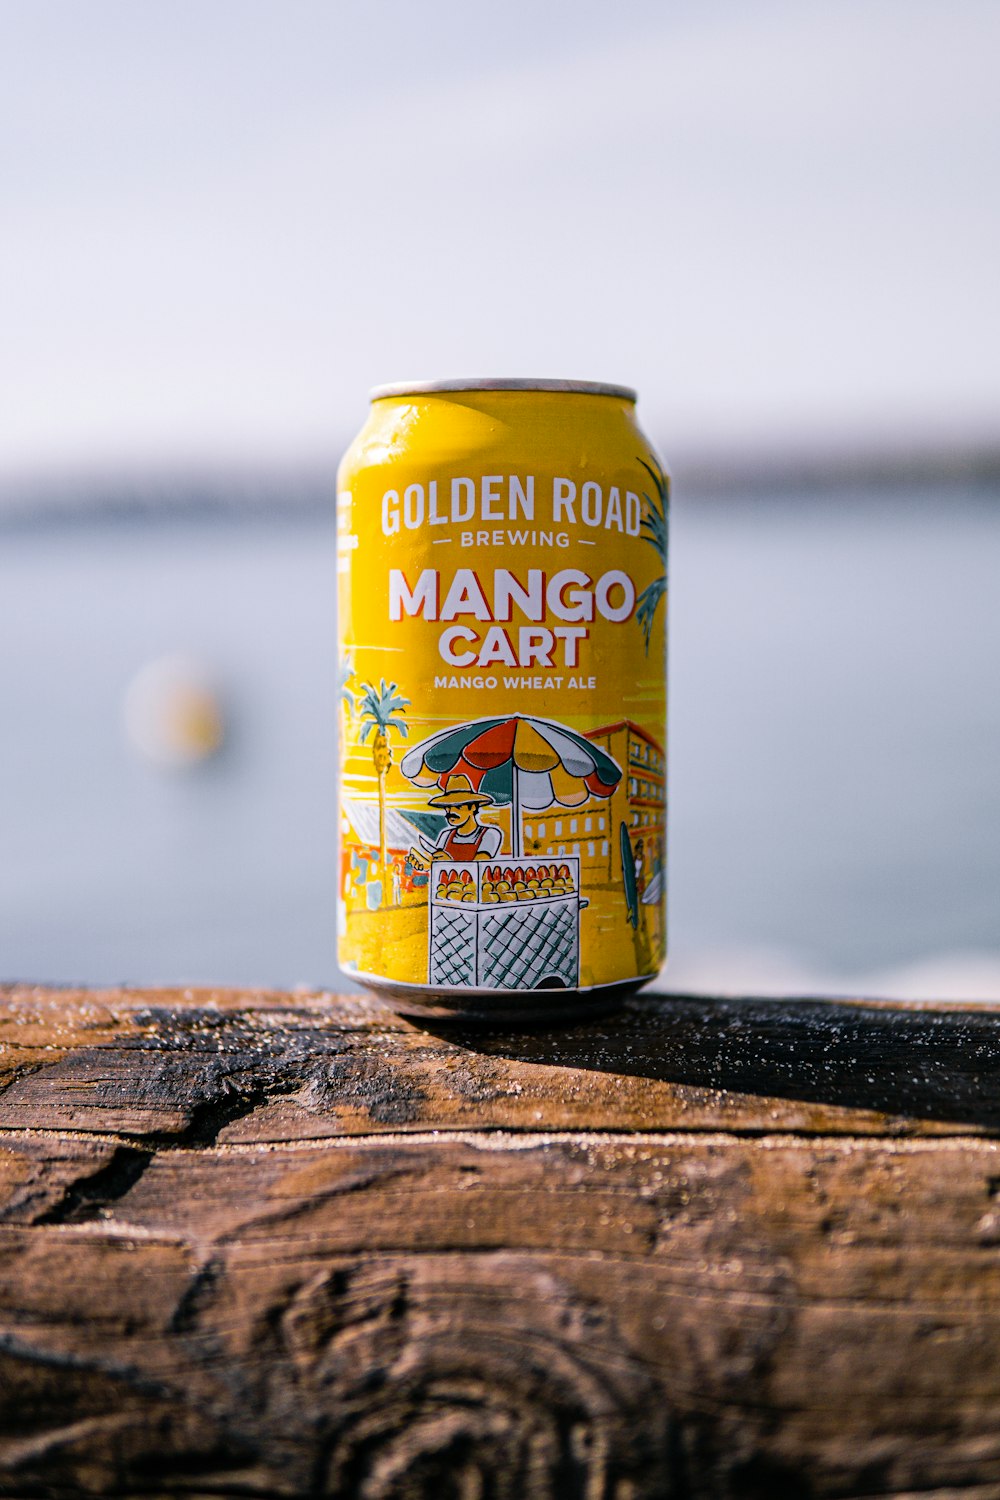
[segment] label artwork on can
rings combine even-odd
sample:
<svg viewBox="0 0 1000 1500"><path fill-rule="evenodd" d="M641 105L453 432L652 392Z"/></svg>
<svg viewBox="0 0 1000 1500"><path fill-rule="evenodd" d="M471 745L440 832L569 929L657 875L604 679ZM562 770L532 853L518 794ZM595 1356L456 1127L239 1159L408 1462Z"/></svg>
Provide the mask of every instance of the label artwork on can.
<svg viewBox="0 0 1000 1500"><path fill-rule="evenodd" d="M538 427L537 395L484 393L477 400L375 401L372 417L342 465L338 498L341 757L339 952L342 966L364 978L445 992L592 988L655 974L665 955L665 782L666 475L619 400L584 425L594 456L583 465L564 398L554 433ZM499 403L506 422L482 427Z"/></svg>

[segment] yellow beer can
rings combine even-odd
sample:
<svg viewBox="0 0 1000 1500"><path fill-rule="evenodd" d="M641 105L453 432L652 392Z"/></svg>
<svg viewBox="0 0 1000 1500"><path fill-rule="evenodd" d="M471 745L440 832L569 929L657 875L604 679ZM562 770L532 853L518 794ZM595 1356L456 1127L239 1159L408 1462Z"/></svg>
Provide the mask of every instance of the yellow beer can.
<svg viewBox="0 0 1000 1500"><path fill-rule="evenodd" d="M635 392L620 386L554 380L467 380L377 387L367 421L342 461L338 477L338 594L340 649L340 832L338 950L342 970L418 1012L504 1020L567 1017L616 998L657 974L666 953L666 660L668 475L635 419Z"/></svg>

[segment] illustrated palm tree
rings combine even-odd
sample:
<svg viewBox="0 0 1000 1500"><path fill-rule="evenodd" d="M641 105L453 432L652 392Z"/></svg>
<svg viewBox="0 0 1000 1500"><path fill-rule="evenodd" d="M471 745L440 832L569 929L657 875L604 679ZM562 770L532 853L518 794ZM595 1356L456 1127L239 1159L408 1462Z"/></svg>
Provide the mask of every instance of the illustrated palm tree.
<svg viewBox="0 0 1000 1500"><path fill-rule="evenodd" d="M380 867L383 883L388 873L385 785L392 758L389 736L394 729L404 738L408 737L408 727L402 713L411 701L399 696L397 684L381 679L379 688L368 682L361 683L362 694L359 707L362 724L360 742L365 745L370 734L375 731L372 747L372 757L378 780Z"/></svg>
<svg viewBox="0 0 1000 1500"><path fill-rule="evenodd" d="M645 648L648 655L654 620L659 603L667 590L667 519L669 495L669 480L662 471L639 459L642 466L650 474L655 490L655 499L643 492L648 509L641 522L642 539L656 550L664 569L664 574L646 586L639 595L636 616L644 634Z"/></svg>

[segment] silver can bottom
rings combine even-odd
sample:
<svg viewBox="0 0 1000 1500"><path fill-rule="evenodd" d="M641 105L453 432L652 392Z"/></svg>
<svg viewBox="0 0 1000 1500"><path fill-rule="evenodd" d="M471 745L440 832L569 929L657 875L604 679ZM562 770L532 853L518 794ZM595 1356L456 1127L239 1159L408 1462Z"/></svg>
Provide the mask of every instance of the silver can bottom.
<svg viewBox="0 0 1000 1500"><path fill-rule="evenodd" d="M526 1029L557 1024L569 1026L615 1012L632 995L656 977L651 975L580 989L479 989L408 984L357 971L349 971L349 977L389 1001L400 1014L415 1021L456 1022L482 1029L510 1028Z"/></svg>

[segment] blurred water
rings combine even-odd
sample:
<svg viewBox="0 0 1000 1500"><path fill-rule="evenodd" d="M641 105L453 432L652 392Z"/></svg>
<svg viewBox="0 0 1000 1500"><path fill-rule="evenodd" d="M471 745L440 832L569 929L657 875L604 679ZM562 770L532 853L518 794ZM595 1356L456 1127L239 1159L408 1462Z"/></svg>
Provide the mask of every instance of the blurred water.
<svg viewBox="0 0 1000 1500"><path fill-rule="evenodd" d="M922 974L934 994L1000 993L1000 610L1000 506L981 492L947 491L678 501L671 536L670 983L756 988L920 990ZM0 532L0 976L56 981L334 984L336 678L333 519L304 512L281 519L94 522ZM223 754L191 772L161 772L139 759L122 732L122 701L131 676L152 657L178 650L197 658L220 686L232 731Z"/></svg>

